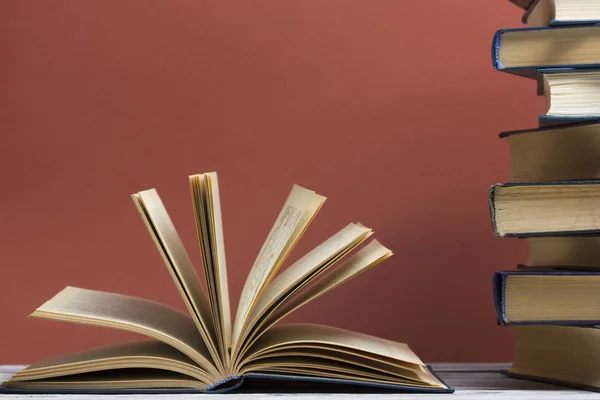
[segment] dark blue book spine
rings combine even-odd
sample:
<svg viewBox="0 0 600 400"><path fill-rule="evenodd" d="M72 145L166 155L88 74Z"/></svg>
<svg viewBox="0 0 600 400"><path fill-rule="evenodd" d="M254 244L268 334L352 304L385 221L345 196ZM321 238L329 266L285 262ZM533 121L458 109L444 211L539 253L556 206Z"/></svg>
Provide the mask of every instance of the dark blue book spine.
<svg viewBox="0 0 600 400"><path fill-rule="evenodd" d="M497 315L497 321L498 325L507 325L504 303L504 293L505 285L504 274L500 271L494 273L493 278L493 294L495 307Z"/></svg>
<svg viewBox="0 0 600 400"><path fill-rule="evenodd" d="M556 20L557 19L550 21L549 26L550 27L561 27L574 26L589 25L593 25L600 24L600 20L584 20L572 21Z"/></svg>
<svg viewBox="0 0 600 400"><path fill-rule="evenodd" d="M492 56L492 62L494 69L499 70L504 70L502 63L500 61L499 52L501 40L501 36L504 34L505 30L504 29L500 29L496 31L493 37L491 50Z"/></svg>
<svg viewBox="0 0 600 400"><path fill-rule="evenodd" d="M538 116L538 124L540 128L564 126L592 122L600 119L600 115L580 117L563 117L551 116L544 114Z"/></svg>

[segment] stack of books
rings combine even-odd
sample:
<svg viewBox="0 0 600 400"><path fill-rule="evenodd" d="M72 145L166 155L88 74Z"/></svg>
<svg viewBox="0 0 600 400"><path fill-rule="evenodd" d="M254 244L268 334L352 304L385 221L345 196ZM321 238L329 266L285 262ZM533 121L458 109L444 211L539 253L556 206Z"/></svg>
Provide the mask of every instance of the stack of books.
<svg viewBox="0 0 600 400"><path fill-rule="evenodd" d="M499 271L494 274L494 296L499 324L513 327L515 339L515 357L508 374L516 377L557 383L595 390L600 390L600 260L600 0L550 0L524 1L510 0L526 9L523 20L527 28L499 30L493 39L492 50L493 65L498 70L537 80L537 94L545 97L547 106L546 113L539 116L539 128L501 133L501 138L509 143L511 155L511 171L510 182L491 186L489 201L493 227L497 236L522 238L530 244L529 260L512 271Z"/></svg>

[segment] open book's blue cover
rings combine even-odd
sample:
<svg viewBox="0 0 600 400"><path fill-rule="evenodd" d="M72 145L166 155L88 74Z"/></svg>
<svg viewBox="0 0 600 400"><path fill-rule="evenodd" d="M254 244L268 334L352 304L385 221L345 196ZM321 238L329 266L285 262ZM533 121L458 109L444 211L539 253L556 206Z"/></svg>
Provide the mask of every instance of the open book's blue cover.
<svg viewBox="0 0 600 400"><path fill-rule="evenodd" d="M493 292L495 307L497 315L497 323L500 325L568 325L583 326L600 325L600 320L592 321L588 320L584 321L572 320L557 320L535 321L508 321L506 314L506 282L508 277L512 275L519 275L536 276L540 275L551 276L600 276L600 271L567 271L563 270L535 271L498 271L493 274Z"/></svg>
<svg viewBox="0 0 600 400"><path fill-rule="evenodd" d="M199 389L164 388L156 389L99 389L95 390L83 389L21 389L0 387L0 394L22 394L26 395L39 394L162 394L225 393L229 392L238 393L453 393L454 389L447 385L428 367L429 371L447 387L445 388L427 388L344 379L272 374L250 373L240 376L234 376L211 386L204 391Z"/></svg>
<svg viewBox="0 0 600 400"><path fill-rule="evenodd" d="M502 44L502 38L505 33L519 31L537 31L571 29L594 28L598 28L598 34L600 37L600 23L573 26L571 25L563 25L552 27L533 27L523 28L501 29L496 32L493 38L491 49L493 67L497 70L533 79L538 79L538 69L557 68L600 68L600 63L565 64L549 65L531 65L516 67L507 67L502 64L499 58L500 48Z"/></svg>

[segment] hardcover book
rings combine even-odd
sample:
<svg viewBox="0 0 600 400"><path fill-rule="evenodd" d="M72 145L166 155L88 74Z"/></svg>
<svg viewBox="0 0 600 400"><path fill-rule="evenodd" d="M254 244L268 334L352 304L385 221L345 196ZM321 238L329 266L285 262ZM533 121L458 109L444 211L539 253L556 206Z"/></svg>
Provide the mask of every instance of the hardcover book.
<svg viewBox="0 0 600 400"><path fill-rule="evenodd" d="M534 79L538 79L537 69L548 68L600 68L600 25L590 25L567 26L553 27L534 27L497 30L492 42L492 62L495 69Z"/></svg>
<svg viewBox="0 0 600 400"><path fill-rule="evenodd" d="M543 115L548 118L559 118L570 119L575 122L581 119L600 118L600 103L598 100L600 93L600 70L596 69L548 68L550 69L538 69L543 87L543 91L546 101L546 113Z"/></svg>
<svg viewBox="0 0 600 400"><path fill-rule="evenodd" d="M597 23L600 19L600 4L595 0L535 0L526 7L521 7L527 10L523 16L522 22L531 26L554 26L561 25L590 24Z"/></svg>
<svg viewBox="0 0 600 400"><path fill-rule="evenodd" d="M596 120L591 122L552 127L504 132L499 137L507 141L510 149L510 182L517 182L562 181L575 180L600 179L600 122Z"/></svg>
<svg viewBox="0 0 600 400"><path fill-rule="evenodd" d="M517 378L532 380L592 391L600 391L600 330L595 327L585 327L538 325L512 327L515 343L515 356L514 361L507 375Z"/></svg>
<svg viewBox="0 0 600 400"><path fill-rule="evenodd" d="M574 236L553 236L531 237L526 239L530 248L528 261L526 265L521 265L520 269L537 268L543 268L575 270L600 270L600 237L592 235L576 235Z"/></svg>
<svg viewBox="0 0 600 400"><path fill-rule="evenodd" d="M496 235L502 237L521 237L553 235L558 236L600 233L600 180L582 180L578 181L514 182L492 185L489 196L489 205L493 229Z"/></svg>
<svg viewBox="0 0 600 400"><path fill-rule="evenodd" d="M493 281L493 290L498 322L501 325L535 324L540 325L554 324L565 325L600 325L600 271L535 271L523 270L521 271L499 271L494 274Z"/></svg>
<svg viewBox="0 0 600 400"><path fill-rule="evenodd" d="M371 237L374 231L358 223L350 223L290 266L282 268L286 259L324 203L325 197L295 184L287 198L250 271L242 291L236 314L231 314L219 189L217 173L190 176L189 183L206 288L202 284L173 224L156 190L146 190L133 195L132 199L172 278L187 308L187 314L149 300L119 294L72 287L67 287L34 311L32 317L124 330L143 335L149 339L92 349L42 360L24 369L2 384L0 391L12 393L131 393L223 392L255 385L270 388L297 387L302 383L340 388L346 387L407 392L452 393L452 389L439 380L406 344L329 326L310 324L278 324L285 316L390 257L392 252Z"/></svg>

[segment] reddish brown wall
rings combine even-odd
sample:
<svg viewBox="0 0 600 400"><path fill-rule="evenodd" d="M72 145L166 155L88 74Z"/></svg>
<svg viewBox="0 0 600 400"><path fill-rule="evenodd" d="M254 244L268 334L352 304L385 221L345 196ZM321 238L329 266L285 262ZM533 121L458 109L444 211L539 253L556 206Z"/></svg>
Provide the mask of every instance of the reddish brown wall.
<svg viewBox="0 0 600 400"><path fill-rule="evenodd" d="M526 259L524 243L493 238L486 200L489 184L508 179L508 145L496 138L500 130L534 126L543 106L532 82L493 71L490 60L490 42L497 27L520 26L520 10L506 1L443 0L233 1L111 1L4 2L0 14L0 281L0 363L25 363L53 354L132 337L117 332L30 319L26 315L66 285L121 292L152 298L183 307L169 276L128 195L153 186L159 190L194 260L198 260L186 175L217 169L221 182L230 282L235 305L249 268L291 186L296 182L328 196L328 201L292 258L300 255L351 220L373 227L378 239L396 252L391 260L297 313L289 320L328 323L409 343L425 361L510 360L510 331L496 327L491 295L491 273Z"/></svg>

